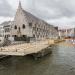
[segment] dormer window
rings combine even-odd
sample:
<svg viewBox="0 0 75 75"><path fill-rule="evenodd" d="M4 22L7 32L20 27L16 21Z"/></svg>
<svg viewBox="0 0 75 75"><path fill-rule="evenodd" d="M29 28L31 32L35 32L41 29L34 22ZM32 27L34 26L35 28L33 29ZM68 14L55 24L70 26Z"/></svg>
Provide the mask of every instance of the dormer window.
<svg viewBox="0 0 75 75"><path fill-rule="evenodd" d="M17 29L17 26L15 25L14 29Z"/></svg>
<svg viewBox="0 0 75 75"><path fill-rule="evenodd" d="M25 29L25 24L23 24L22 28Z"/></svg>

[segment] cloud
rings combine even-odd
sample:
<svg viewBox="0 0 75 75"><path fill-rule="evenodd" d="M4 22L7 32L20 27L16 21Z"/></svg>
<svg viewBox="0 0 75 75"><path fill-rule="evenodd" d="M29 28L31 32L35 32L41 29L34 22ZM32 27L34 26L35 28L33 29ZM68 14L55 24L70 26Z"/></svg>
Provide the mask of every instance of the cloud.
<svg viewBox="0 0 75 75"><path fill-rule="evenodd" d="M58 26L61 28L71 28L75 27L75 17L69 17L71 18L65 17L61 17L61 18L49 20L47 20L48 23Z"/></svg>
<svg viewBox="0 0 75 75"><path fill-rule="evenodd" d="M75 20L74 22L75 18L75 7L74 9L75 5L75 0L21 0L23 8L31 13L36 16L46 21L55 25L61 26L62 27L67 26L71 27L71 24L74 28L75 24ZM16 8L17 10L19 0L0 0L0 7L1 5L0 10L3 10L1 11L0 12L0 16L7 17L13 17L11 16L15 17L12 15L16 13Z"/></svg>
<svg viewBox="0 0 75 75"><path fill-rule="evenodd" d="M7 0L0 0L0 16L4 17L8 17L11 16L9 17L13 16L13 12L12 14L13 10L11 6L8 2Z"/></svg>
<svg viewBox="0 0 75 75"><path fill-rule="evenodd" d="M51 24L61 27L65 28L63 27L67 26L65 27L75 27L75 7L74 9L75 5L75 0L30 0L30 3L28 0L28 6L26 6L30 8L27 10L36 16L46 21Z"/></svg>
<svg viewBox="0 0 75 75"><path fill-rule="evenodd" d="M75 16L75 7L74 9L75 5L74 2L75 4L75 0L39 0L41 1L35 0L35 2L34 5L35 3L34 7L31 7L35 9L36 10L30 11L35 13L37 13L35 14L41 17L43 16L45 19L44 15L47 16L49 16L48 20L50 17L50 19L55 18L66 16L68 17L73 16Z"/></svg>
<svg viewBox="0 0 75 75"><path fill-rule="evenodd" d="M0 17L0 23L4 22L5 21L12 21L13 19L13 17Z"/></svg>

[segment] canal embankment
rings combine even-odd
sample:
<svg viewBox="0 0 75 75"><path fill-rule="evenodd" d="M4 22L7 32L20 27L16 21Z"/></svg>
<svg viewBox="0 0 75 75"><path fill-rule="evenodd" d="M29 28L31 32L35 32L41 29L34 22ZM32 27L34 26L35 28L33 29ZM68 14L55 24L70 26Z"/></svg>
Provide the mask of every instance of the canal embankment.
<svg viewBox="0 0 75 75"><path fill-rule="evenodd" d="M75 57L75 46L69 46L63 45L67 42L61 42L63 43L59 43L53 46L55 47L52 49L52 54L46 55L48 56L41 58L43 59L35 60L34 60L32 56L26 56L22 57L12 56L11 58L5 59L2 61L0 61L0 75L13 75L11 74L16 75L75 75L75 59L74 61ZM68 42L67 44L69 44Z"/></svg>

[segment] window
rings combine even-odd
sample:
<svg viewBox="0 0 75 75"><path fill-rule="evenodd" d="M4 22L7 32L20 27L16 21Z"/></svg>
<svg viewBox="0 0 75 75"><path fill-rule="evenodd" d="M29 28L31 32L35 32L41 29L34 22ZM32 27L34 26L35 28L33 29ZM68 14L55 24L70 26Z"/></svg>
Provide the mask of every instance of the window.
<svg viewBox="0 0 75 75"><path fill-rule="evenodd" d="M35 38L35 34L33 34L33 38Z"/></svg>
<svg viewBox="0 0 75 75"><path fill-rule="evenodd" d="M10 35L7 36L10 37Z"/></svg>
<svg viewBox="0 0 75 75"><path fill-rule="evenodd" d="M37 38L39 38L39 35L37 35Z"/></svg>
<svg viewBox="0 0 75 75"><path fill-rule="evenodd" d="M5 32L10 32L10 28L5 28Z"/></svg>
<svg viewBox="0 0 75 75"><path fill-rule="evenodd" d="M10 35L5 35L5 39L6 38L10 37Z"/></svg>
<svg viewBox="0 0 75 75"><path fill-rule="evenodd" d="M27 35L23 35L24 39L26 36Z"/></svg>
<svg viewBox="0 0 75 75"><path fill-rule="evenodd" d="M14 37L17 37L17 35L14 35Z"/></svg>
<svg viewBox="0 0 75 75"><path fill-rule="evenodd" d="M14 29L17 29L17 26L15 25Z"/></svg>
<svg viewBox="0 0 75 75"><path fill-rule="evenodd" d="M29 23L29 27L32 27L32 23Z"/></svg>
<svg viewBox="0 0 75 75"><path fill-rule="evenodd" d="M39 30L37 27L37 32Z"/></svg>
<svg viewBox="0 0 75 75"><path fill-rule="evenodd" d="M5 37L6 39L6 34Z"/></svg>
<svg viewBox="0 0 75 75"><path fill-rule="evenodd" d="M36 30L35 26L34 28L33 26L33 30Z"/></svg>
<svg viewBox="0 0 75 75"><path fill-rule="evenodd" d="M22 28L25 29L25 24L23 24Z"/></svg>

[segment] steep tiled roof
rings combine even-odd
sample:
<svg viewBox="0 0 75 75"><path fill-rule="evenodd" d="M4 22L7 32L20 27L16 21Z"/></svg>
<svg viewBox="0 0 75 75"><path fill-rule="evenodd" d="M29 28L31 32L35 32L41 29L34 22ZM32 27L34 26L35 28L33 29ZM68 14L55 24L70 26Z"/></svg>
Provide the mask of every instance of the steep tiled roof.
<svg viewBox="0 0 75 75"><path fill-rule="evenodd" d="M24 10L23 11L25 16L30 22L31 20L36 22L39 21L40 23L40 19L39 19L35 16L28 12Z"/></svg>
<svg viewBox="0 0 75 75"><path fill-rule="evenodd" d="M29 22L34 21L37 23L40 23L38 24L42 23L52 26L54 25L51 25L46 22L45 21L38 18L32 14L22 9L23 13L24 11L24 15L28 20Z"/></svg>

